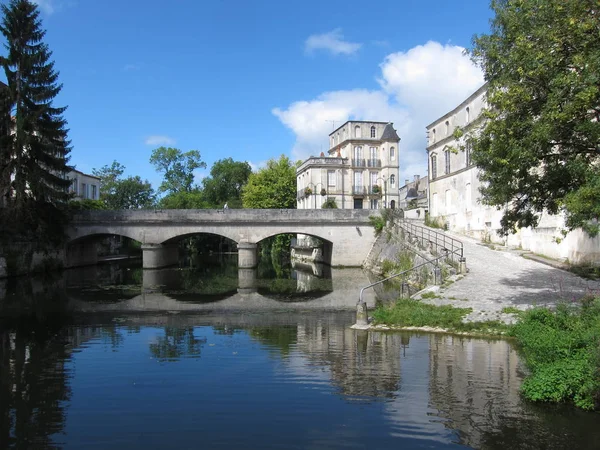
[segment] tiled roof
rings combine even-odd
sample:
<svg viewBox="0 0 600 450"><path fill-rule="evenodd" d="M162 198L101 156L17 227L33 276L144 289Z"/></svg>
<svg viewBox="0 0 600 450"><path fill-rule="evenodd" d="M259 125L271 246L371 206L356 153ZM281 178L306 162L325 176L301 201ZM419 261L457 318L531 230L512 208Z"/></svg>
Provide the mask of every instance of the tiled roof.
<svg viewBox="0 0 600 450"><path fill-rule="evenodd" d="M399 141L400 139L396 131L393 127L392 123L388 123L385 128L382 135L381 140L384 141Z"/></svg>

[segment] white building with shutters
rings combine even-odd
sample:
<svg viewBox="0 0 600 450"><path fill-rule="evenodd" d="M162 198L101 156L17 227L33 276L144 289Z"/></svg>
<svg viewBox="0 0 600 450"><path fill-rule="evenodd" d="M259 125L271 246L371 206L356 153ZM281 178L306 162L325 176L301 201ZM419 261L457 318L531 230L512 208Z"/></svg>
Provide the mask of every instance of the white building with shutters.
<svg viewBox="0 0 600 450"><path fill-rule="evenodd" d="M297 170L297 209L320 209L327 200L336 204L339 209L366 209L397 208L399 201L399 146L400 140L392 123L368 121L348 121L329 134L330 147L326 156L323 152L319 157L309 157Z"/></svg>
<svg viewBox="0 0 600 450"><path fill-rule="evenodd" d="M80 200L86 199L95 200L99 200L100 196L100 178L92 175L86 174L80 171L74 169L67 173L67 178L73 181L68 191L74 195L73 199Z"/></svg>

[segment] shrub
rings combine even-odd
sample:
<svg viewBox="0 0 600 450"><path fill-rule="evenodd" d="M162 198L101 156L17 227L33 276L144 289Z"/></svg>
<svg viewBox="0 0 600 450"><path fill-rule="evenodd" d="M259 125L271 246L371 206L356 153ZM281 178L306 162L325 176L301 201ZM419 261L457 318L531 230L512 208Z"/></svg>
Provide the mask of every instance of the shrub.
<svg viewBox="0 0 600 450"><path fill-rule="evenodd" d="M599 406L600 390L600 298L584 301L580 308L572 305L560 304L554 312L544 308L535 308L524 313L520 322L515 325L511 333L516 337L521 349L527 366L531 373L522 386L522 391L525 397L533 401L552 402L572 402L577 406L584 409L593 409Z"/></svg>

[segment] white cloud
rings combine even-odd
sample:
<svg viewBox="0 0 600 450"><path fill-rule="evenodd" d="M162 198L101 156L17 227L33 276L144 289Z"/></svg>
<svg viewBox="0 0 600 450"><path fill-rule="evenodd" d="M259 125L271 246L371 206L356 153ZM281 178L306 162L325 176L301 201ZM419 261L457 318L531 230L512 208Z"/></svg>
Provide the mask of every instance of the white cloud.
<svg viewBox="0 0 600 450"><path fill-rule="evenodd" d="M294 102L286 108L275 108L271 111L281 122L295 133L296 141L291 152L294 159L304 159L311 155L316 156L329 149L328 135L332 129L332 120L337 127L347 120L361 120L392 121L401 138L400 151L400 181L417 174L426 176L427 170L425 132L426 125L455 107L484 83L482 73L463 52L462 47L429 42L424 45L415 47L407 51L389 54L380 66L382 74L378 80L382 89L376 90L360 89L326 92L312 100Z"/></svg>
<svg viewBox="0 0 600 450"><path fill-rule="evenodd" d="M176 140L168 136L160 135L151 135L153 136L148 136L144 141L146 145L154 146L171 145L175 145L176 141Z"/></svg>
<svg viewBox="0 0 600 450"><path fill-rule="evenodd" d="M343 54L346 55L350 55L356 53L361 48L362 44L349 42L343 40L342 30L338 28L327 33L321 34L314 34L308 37L305 43L305 51L310 54L316 50L325 50L330 52L335 55Z"/></svg>
<svg viewBox="0 0 600 450"><path fill-rule="evenodd" d="M55 9L54 1L52 0L32 0L33 3L37 4L40 9L40 10L49 15L53 13L54 13Z"/></svg>

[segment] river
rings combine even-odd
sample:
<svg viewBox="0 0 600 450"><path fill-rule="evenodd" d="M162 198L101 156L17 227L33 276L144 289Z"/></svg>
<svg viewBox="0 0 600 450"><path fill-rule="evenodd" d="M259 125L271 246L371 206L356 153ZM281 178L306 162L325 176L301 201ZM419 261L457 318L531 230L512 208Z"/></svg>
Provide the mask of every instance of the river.
<svg viewBox="0 0 600 450"><path fill-rule="evenodd" d="M599 415L569 408L534 405L520 399L519 390L524 374L517 352L508 341L474 339L436 334L351 331L358 291L373 278L359 269L332 269L308 265L292 267L259 267L255 274L241 273L221 257L209 264L150 272L139 269L139 262L118 263L67 271L60 278L0 280L0 448L130 449L191 448L499 448L600 448ZM372 306L396 295L391 288L368 293L367 302Z"/></svg>

